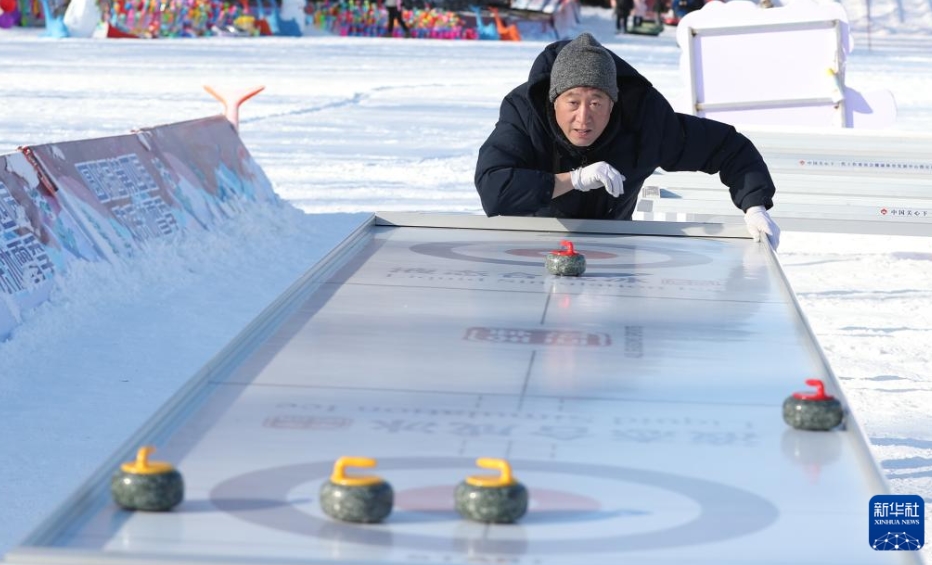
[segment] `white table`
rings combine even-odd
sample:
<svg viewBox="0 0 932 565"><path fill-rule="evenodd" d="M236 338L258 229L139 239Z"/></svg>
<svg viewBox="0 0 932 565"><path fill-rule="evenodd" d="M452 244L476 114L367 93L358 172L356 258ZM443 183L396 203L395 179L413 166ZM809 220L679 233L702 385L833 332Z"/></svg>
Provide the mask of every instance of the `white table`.
<svg viewBox="0 0 932 565"><path fill-rule="evenodd" d="M381 214L362 227L303 278L199 374L45 524L5 558L9 563L375 563L509 563L551 565L628 562L658 564L919 563L915 554L872 551L867 540L869 498L889 492L852 414L843 429L826 432L793 431L781 419L782 401L812 377L824 380L831 395L840 391L772 252L735 228L641 222L562 222L546 219ZM336 459L344 454L377 458L377 473L395 487L395 510L382 525L336 523L321 512L316 495ZM531 494L530 510L518 524L490 526L464 521L453 511L453 487L476 469L476 457L506 458ZM142 444L156 445L155 459L171 461L186 478L186 501L169 513L120 511L109 499L109 475ZM547 274L542 259L566 238L588 259L584 276L564 278Z"/></svg>

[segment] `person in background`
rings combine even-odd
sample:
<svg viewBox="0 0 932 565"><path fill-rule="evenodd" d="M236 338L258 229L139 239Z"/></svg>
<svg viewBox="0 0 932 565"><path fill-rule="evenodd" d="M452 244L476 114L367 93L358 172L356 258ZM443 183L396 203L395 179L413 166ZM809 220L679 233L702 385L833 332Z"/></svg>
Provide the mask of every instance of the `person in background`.
<svg viewBox="0 0 932 565"><path fill-rule="evenodd" d="M384 0L384 6L386 7L388 14L387 30L384 37L392 37L393 35L395 21L397 21L406 38L411 38L411 33L407 25L403 20L400 9L400 0Z"/></svg>
<svg viewBox="0 0 932 565"><path fill-rule="evenodd" d="M632 0L634 15L632 23L634 27L640 27L646 17L649 10L649 0Z"/></svg>
<svg viewBox="0 0 932 565"><path fill-rule="evenodd" d="M494 129L479 149L474 180L484 212L489 216L539 216L631 220L643 182L660 167L666 171L699 171L716 174L728 188L733 204L743 211L749 233L759 242L765 235L774 249L779 246L780 229L768 214L776 190L767 166L752 142L729 125L711 119L676 113L664 97L638 71L603 46L588 32L572 40L552 42L536 57L527 80L504 97Z"/></svg>
<svg viewBox="0 0 932 565"><path fill-rule="evenodd" d="M611 0L611 4L615 18L615 23L616 33L627 33L628 29L627 25L629 17L634 5L633 0Z"/></svg>

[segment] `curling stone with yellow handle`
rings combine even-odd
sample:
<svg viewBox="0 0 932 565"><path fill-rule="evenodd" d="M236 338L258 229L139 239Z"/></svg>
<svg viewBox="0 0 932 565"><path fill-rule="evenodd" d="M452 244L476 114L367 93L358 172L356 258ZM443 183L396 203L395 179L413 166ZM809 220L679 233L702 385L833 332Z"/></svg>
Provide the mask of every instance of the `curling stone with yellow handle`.
<svg viewBox="0 0 932 565"><path fill-rule="evenodd" d="M510 464L502 459L480 458L475 462L480 468L497 469L501 472L498 476L482 475L471 476L457 485L454 495L456 509L464 518L485 523L514 523L526 513L528 504L528 490L513 477Z"/></svg>
<svg viewBox="0 0 932 565"><path fill-rule="evenodd" d="M324 513L335 519L348 522L367 523L379 522L389 515L392 509L394 495L391 485L378 476L348 476L345 472L346 467L376 467L376 459L360 457L341 457L336 461L330 479L322 484L320 491L320 504Z"/></svg>
<svg viewBox="0 0 932 565"><path fill-rule="evenodd" d="M169 463L157 461L150 461L149 457L156 449L150 445L139 448L135 461L123 463L111 478L111 493L114 500L118 505L127 510L169 511L183 500L184 490L182 475Z"/></svg>
<svg viewBox="0 0 932 565"><path fill-rule="evenodd" d="M586 269L586 261L585 256L575 251L573 243L567 240L561 241L562 249L549 252L546 256L545 261L545 266L549 273L561 276L578 276L583 274Z"/></svg>

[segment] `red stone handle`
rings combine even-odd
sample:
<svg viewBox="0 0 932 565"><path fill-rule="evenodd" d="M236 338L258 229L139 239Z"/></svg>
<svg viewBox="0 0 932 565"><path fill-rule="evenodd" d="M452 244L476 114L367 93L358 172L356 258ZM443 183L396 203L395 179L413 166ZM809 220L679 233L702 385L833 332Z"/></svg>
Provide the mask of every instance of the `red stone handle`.
<svg viewBox="0 0 932 565"><path fill-rule="evenodd" d="M551 252L555 255L566 256L572 256L577 254L574 249L574 246L572 242L568 240L562 240L561 243L562 249Z"/></svg>
<svg viewBox="0 0 932 565"><path fill-rule="evenodd" d="M817 379L807 379L805 383L816 388L816 392L797 392L792 395L795 399L814 401L825 401L835 398L825 393L824 381Z"/></svg>

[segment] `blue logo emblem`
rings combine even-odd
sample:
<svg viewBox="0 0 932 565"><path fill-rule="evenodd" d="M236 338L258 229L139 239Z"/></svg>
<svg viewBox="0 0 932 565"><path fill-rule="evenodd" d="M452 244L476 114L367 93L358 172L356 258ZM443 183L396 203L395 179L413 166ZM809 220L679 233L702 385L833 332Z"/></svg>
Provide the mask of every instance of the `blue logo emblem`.
<svg viewBox="0 0 932 565"><path fill-rule="evenodd" d="M869 509L869 541L872 548L878 551L916 551L924 546L924 501L922 497L915 495L878 495L870 498Z"/></svg>

